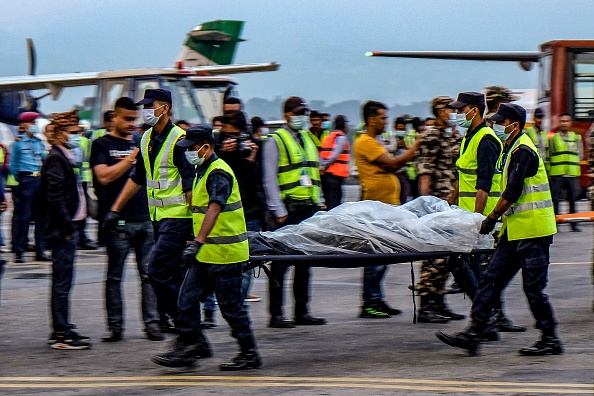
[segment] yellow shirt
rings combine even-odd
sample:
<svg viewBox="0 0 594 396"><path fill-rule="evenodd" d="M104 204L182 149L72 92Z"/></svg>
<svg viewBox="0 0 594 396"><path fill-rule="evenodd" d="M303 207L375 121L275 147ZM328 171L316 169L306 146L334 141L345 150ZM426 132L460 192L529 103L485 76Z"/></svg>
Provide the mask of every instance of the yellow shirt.
<svg viewBox="0 0 594 396"><path fill-rule="evenodd" d="M354 151L355 162L357 167L362 188L362 200L375 200L389 204L400 205L400 184L395 174L384 170L379 164L374 162L385 153L389 153L383 145L367 134L362 134L354 143L353 151Z"/></svg>

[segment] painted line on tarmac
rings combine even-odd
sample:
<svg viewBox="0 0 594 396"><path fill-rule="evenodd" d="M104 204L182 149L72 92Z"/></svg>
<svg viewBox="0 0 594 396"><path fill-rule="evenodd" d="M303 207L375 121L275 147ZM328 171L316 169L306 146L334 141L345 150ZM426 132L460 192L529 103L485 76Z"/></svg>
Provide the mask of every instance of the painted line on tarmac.
<svg viewBox="0 0 594 396"><path fill-rule="evenodd" d="M0 377L0 389L84 388L119 387L148 387L152 386L179 387L249 387L330 388L377 389L407 390L412 391L473 392L506 393L573 394L591 394L594 390L592 385L575 383L486 382L436 380L368 378L282 377L214 376L131 376L129 377Z"/></svg>

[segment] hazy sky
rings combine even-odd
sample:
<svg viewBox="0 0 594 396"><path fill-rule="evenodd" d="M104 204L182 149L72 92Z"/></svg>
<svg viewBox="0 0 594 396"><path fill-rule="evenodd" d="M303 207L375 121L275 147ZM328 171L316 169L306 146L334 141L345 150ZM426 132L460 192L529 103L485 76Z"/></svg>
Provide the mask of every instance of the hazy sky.
<svg viewBox="0 0 594 396"><path fill-rule="evenodd" d="M246 21L242 36L249 41L240 44L236 58L237 63L276 61L282 65L278 72L235 76L242 98L299 95L307 99L321 99L332 103L350 99L371 99L404 104L467 90L481 90L488 85L504 85L514 88L536 88L537 72L523 72L516 63L498 63L384 58L366 58L364 52L374 50L536 51L541 43L555 39L594 39L594 2L566 0L431 1L426 0L358 1L325 0L281 1L260 0L166 1L111 0L83 1L0 0L0 76L25 74L27 70L25 38L32 37L38 50L37 74L161 66L170 66L179 53L186 33L199 23L215 19L237 19Z"/></svg>

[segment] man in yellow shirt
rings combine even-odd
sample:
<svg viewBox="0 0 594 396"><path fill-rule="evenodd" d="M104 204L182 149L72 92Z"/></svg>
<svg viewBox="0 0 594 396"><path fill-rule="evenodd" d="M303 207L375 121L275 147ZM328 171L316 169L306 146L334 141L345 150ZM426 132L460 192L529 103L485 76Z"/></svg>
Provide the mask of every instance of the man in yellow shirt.
<svg viewBox="0 0 594 396"><path fill-rule="evenodd" d="M366 131L354 143L354 155L362 188L362 200L374 200L389 204L400 205L400 184L394 172L404 166L415 157L420 142L420 138L403 154L397 157L392 156L384 146L378 141L387 124L387 107L380 102L368 101L363 105L363 116L366 127ZM360 318L387 318L391 315L399 315L401 311L390 307L384 302L381 287L381 282L387 269L386 265L370 266L364 268L363 289L363 305Z"/></svg>

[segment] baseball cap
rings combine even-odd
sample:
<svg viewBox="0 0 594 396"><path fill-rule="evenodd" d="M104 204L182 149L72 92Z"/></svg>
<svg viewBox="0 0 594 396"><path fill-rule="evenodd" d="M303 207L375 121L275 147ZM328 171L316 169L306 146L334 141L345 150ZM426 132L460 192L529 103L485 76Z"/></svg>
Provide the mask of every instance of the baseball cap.
<svg viewBox="0 0 594 396"><path fill-rule="evenodd" d="M180 140L176 143L177 146L186 148L201 141L212 140L214 139L212 129L211 127L207 125L202 124L189 127L186 131L185 138Z"/></svg>
<svg viewBox="0 0 594 396"><path fill-rule="evenodd" d="M287 99L284 103L283 107L284 109L284 113L292 112L295 113L299 111L304 109L308 109L307 103L301 98L296 96L292 96Z"/></svg>
<svg viewBox="0 0 594 396"><path fill-rule="evenodd" d="M509 119L515 121L526 122L526 110L521 106L516 104L508 103L503 103L499 105L496 113L491 117L491 121L498 123L504 121L505 119Z"/></svg>
<svg viewBox="0 0 594 396"><path fill-rule="evenodd" d="M457 109L463 108L468 105L486 106L485 99L485 95L481 93L477 92L463 92L458 94L457 101L450 103L450 107Z"/></svg>
<svg viewBox="0 0 594 396"><path fill-rule="evenodd" d="M536 108L534 113L534 117L537 118L544 117L545 114L543 109L541 108Z"/></svg>
<svg viewBox="0 0 594 396"><path fill-rule="evenodd" d="M147 89L142 100L138 101L135 105L143 105L152 103L155 101L159 101L167 103L172 104L171 92L167 90L161 89Z"/></svg>

